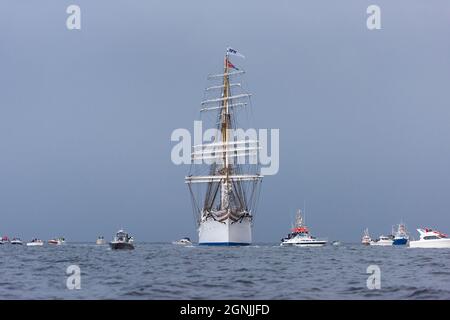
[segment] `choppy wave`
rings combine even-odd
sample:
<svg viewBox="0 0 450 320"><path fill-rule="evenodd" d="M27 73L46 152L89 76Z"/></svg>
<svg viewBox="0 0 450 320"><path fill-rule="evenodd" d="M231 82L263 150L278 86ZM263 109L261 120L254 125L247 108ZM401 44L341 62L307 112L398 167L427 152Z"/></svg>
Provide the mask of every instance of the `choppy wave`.
<svg viewBox="0 0 450 320"><path fill-rule="evenodd" d="M106 246L70 243L64 246L33 248L5 245L0 247L0 264L2 271L0 278L0 299L450 299L450 250L409 250L405 248L370 248L355 244L344 244L338 247L332 246L321 248L284 248L274 244L262 244L239 248L207 248L195 246L184 247L167 244L137 244L135 251L112 251ZM69 290L66 286L67 277L66 268L74 264L81 268L81 290ZM368 265L378 265L381 271L381 289L369 290L366 283L369 276L366 272Z"/></svg>

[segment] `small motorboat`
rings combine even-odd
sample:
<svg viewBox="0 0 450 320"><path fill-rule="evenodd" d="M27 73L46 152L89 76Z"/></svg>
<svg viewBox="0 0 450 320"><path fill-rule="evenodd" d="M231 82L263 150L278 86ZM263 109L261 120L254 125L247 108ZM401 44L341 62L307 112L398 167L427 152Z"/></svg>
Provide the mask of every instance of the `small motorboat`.
<svg viewBox="0 0 450 320"><path fill-rule="evenodd" d="M417 229L420 235L420 239L415 241L409 241L409 247L414 248L450 248L450 239L447 235L440 232L436 230L429 229L429 228L423 229Z"/></svg>
<svg viewBox="0 0 450 320"><path fill-rule="evenodd" d="M123 230L119 230L114 238L110 243L110 247L115 250L120 249L126 249L130 250L134 249L134 241L133 237L131 237Z"/></svg>
<svg viewBox="0 0 450 320"><path fill-rule="evenodd" d="M106 241L103 236L99 236L96 241L97 246L98 245L102 245L106 244Z"/></svg>
<svg viewBox="0 0 450 320"><path fill-rule="evenodd" d="M381 235L379 238L379 239L372 241L370 243L371 246L392 246L393 244L393 236L387 236Z"/></svg>
<svg viewBox="0 0 450 320"><path fill-rule="evenodd" d="M372 240L371 241L371 237L370 237L368 229L367 228L364 230L364 234L362 238L361 243L364 245L370 245Z"/></svg>
<svg viewBox="0 0 450 320"><path fill-rule="evenodd" d="M48 240L48 244L55 245L61 245L65 244L65 239L62 237L58 237L60 238L56 238L54 239Z"/></svg>
<svg viewBox="0 0 450 320"><path fill-rule="evenodd" d="M43 246L44 244L44 242L42 240L38 239L34 238L36 239L34 239L30 242L29 242L25 245L30 246Z"/></svg>
<svg viewBox="0 0 450 320"><path fill-rule="evenodd" d="M0 244L5 244L10 243L10 241L8 237L9 236L3 236L0 240Z"/></svg>
<svg viewBox="0 0 450 320"><path fill-rule="evenodd" d="M22 245L23 243L20 238L18 238L14 237L11 241L10 243L14 245Z"/></svg>
<svg viewBox="0 0 450 320"><path fill-rule="evenodd" d="M327 244L327 240L322 239L318 239L310 235L308 227L305 226L301 210L298 210L294 227L291 233L285 238L281 240L280 246L287 246L310 247L318 247L323 246Z"/></svg>
<svg viewBox="0 0 450 320"><path fill-rule="evenodd" d="M192 243L189 237L185 237L181 239L176 241L172 242L172 244L177 245L192 245Z"/></svg>
<svg viewBox="0 0 450 320"><path fill-rule="evenodd" d="M402 223L401 222L398 226L398 228L394 235L393 244L394 245L407 245L409 241L409 236L406 230L406 226Z"/></svg>

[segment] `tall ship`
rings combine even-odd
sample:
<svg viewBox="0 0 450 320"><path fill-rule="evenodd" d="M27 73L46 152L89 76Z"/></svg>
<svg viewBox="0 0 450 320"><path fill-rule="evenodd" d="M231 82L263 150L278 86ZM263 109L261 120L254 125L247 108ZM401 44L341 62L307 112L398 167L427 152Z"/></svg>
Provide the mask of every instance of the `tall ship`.
<svg viewBox="0 0 450 320"><path fill-rule="evenodd" d="M224 59L223 73L208 76L208 85L205 91L205 97L201 104L201 113L202 126L216 129L214 134L209 143L198 144L193 146L191 157L191 168L189 174L185 179L190 191L195 219L198 227L199 245L233 246L240 245L249 245L252 241L252 227L262 179L258 157L259 143L257 138L240 137L236 132L244 130L243 125L248 116L251 94L244 90L241 80L244 70L235 66L230 59L230 55L240 55L234 50L228 47Z"/></svg>

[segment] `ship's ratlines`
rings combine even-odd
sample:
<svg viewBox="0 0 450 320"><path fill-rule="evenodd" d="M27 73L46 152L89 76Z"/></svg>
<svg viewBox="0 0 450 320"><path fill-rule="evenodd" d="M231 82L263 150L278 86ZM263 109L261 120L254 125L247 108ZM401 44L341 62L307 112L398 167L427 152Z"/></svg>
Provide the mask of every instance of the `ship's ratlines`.
<svg viewBox="0 0 450 320"><path fill-rule="evenodd" d="M190 173L185 179L190 191L194 214L198 228L200 245L249 245L252 240L252 224L256 210L262 178L259 172L259 163L258 152L260 148L256 131L248 128L249 112L251 94L245 91L241 81L244 70L235 66L231 61L228 49L224 59L223 73L210 75L200 111L204 133L203 142L195 144L192 148Z"/></svg>

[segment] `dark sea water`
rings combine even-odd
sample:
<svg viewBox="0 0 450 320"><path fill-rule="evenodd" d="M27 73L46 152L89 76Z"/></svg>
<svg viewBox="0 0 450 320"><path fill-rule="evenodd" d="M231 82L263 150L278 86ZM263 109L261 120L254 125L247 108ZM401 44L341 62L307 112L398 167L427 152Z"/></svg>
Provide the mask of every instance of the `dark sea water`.
<svg viewBox="0 0 450 320"><path fill-rule="evenodd" d="M163 244L137 243L135 251L112 251L106 246L98 246L94 244L68 244L61 246L30 247L7 245L0 246L0 299L450 299L450 249L412 249L404 247L367 247L357 244L346 244L316 248L280 247L276 244L263 244L246 247L187 247ZM66 270L69 265L78 265L81 270L81 290L69 290L66 286L67 277ZM379 265L381 272L381 290L368 290L366 283L369 276L366 272L368 265Z"/></svg>

